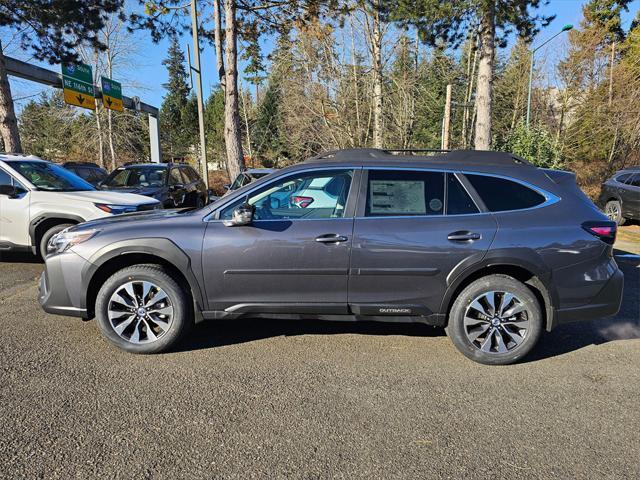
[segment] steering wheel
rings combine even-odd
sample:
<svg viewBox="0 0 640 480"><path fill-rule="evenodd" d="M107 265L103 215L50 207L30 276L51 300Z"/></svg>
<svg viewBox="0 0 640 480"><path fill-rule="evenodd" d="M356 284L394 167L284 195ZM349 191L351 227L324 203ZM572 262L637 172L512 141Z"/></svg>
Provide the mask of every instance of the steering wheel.
<svg viewBox="0 0 640 480"><path fill-rule="evenodd" d="M263 202L259 205L260 206L256 205L255 213L258 220L267 220L277 218L273 214L269 206L268 207L268 202Z"/></svg>

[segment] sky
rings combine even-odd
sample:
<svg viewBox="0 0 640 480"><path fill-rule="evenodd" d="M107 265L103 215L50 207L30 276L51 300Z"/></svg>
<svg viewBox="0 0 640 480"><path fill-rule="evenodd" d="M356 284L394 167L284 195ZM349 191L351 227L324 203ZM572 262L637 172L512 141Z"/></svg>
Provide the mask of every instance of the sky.
<svg viewBox="0 0 640 480"><path fill-rule="evenodd" d="M133 35L134 44L131 65L114 75L114 79L123 82L123 95L130 96L138 95L144 102L159 107L166 92L162 86L167 80L166 68L161 63L166 56L169 41L165 40L157 44L152 43L148 32L138 32ZM580 0L552 0L538 11L546 16L556 14L556 19L538 35L533 45L541 43L557 32L566 24L572 24L578 29L582 16L582 5L587 2ZM12 92L18 111L32 98L49 89L47 87L11 77ZM203 74L203 87L205 99L217 83L217 75L215 71L215 56L212 47L206 45L201 54L201 59ZM561 35L539 51L536 58L547 59L547 66L551 65L563 51L563 45L566 41L566 35ZM2 32L3 45L5 45L5 55L12 56L27 61L31 61L27 53L20 50L17 45L8 43L7 32ZM630 4L629 12L623 13L623 28L628 28L640 7L640 0L636 0ZM267 54L273 43L268 38L263 43L263 53ZM180 41L183 50L186 43L191 41L191 37L183 36ZM40 64L52 70L59 71L59 65Z"/></svg>

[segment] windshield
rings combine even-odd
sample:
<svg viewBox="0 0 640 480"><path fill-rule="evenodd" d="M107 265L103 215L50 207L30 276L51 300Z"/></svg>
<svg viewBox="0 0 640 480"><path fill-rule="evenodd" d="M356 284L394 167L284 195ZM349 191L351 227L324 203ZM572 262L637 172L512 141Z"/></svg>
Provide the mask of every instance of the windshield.
<svg viewBox="0 0 640 480"><path fill-rule="evenodd" d="M85 191L96 190L93 186L72 172L58 165L52 163L39 161L13 161L8 164L35 186L38 190L53 191Z"/></svg>
<svg viewBox="0 0 640 480"><path fill-rule="evenodd" d="M112 173L102 184L102 186L113 188L148 187L160 187L165 185L167 170L165 167L140 166L142 167L132 167L119 169Z"/></svg>

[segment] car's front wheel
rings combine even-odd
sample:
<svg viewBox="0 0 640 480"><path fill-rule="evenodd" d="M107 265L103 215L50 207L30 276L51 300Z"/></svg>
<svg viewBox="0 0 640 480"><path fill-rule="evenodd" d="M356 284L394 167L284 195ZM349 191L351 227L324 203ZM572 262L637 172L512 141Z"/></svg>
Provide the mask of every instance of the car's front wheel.
<svg viewBox="0 0 640 480"><path fill-rule="evenodd" d="M447 333L454 344L465 356L477 362L492 365L502 365L514 363L526 355L536 345L542 330L542 315L540 305L534 293L524 284L509 276L496 274L487 276L474 281L463 290L455 301L450 313Z"/></svg>
<svg viewBox="0 0 640 480"><path fill-rule="evenodd" d="M96 317L100 329L107 339L120 348L133 353L145 354L166 351L175 345L189 329L193 320L188 296L175 280L159 265L135 265L121 270L112 275L103 285L96 297Z"/></svg>

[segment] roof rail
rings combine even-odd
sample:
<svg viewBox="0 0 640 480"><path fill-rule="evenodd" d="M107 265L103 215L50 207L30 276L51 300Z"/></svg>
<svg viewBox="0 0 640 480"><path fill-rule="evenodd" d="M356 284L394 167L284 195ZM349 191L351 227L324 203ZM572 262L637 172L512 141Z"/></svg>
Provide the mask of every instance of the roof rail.
<svg viewBox="0 0 640 480"><path fill-rule="evenodd" d="M310 163L326 161L341 162L351 162L358 161L363 162L388 161L403 162L419 162L442 163L446 164L455 163L470 165L532 166L529 162L511 153L498 151L466 150L411 149L385 149L363 148L361 149L346 149L329 151L308 159L305 163ZM405 153L413 153L416 155L402 155Z"/></svg>
<svg viewBox="0 0 640 480"><path fill-rule="evenodd" d="M382 151L394 154L398 154L398 153L402 154L407 153L448 153L454 151L450 149L385 149Z"/></svg>

